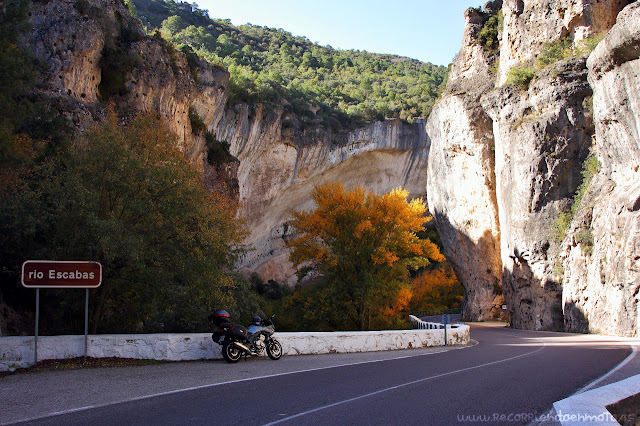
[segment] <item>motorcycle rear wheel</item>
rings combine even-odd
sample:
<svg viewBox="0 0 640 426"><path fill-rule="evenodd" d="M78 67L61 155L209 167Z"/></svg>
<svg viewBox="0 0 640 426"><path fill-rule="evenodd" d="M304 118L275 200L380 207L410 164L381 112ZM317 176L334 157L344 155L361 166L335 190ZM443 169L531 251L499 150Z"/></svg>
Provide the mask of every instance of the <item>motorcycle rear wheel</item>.
<svg viewBox="0 0 640 426"><path fill-rule="evenodd" d="M224 342L222 349L222 353L223 357L227 362L231 363L235 363L239 361L242 355L242 351L234 346L231 342Z"/></svg>
<svg viewBox="0 0 640 426"><path fill-rule="evenodd" d="M270 339L266 346L267 353L270 358L274 360L278 360L282 355L282 347L280 343L276 340L274 339Z"/></svg>

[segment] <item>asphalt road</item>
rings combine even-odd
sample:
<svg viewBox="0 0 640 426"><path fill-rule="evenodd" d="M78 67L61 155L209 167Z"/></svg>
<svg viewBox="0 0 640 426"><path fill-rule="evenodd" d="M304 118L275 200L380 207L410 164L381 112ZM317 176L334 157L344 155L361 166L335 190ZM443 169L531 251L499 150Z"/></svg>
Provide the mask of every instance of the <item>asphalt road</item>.
<svg viewBox="0 0 640 426"><path fill-rule="evenodd" d="M569 396L608 372L631 354L630 344L599 336L520 331L489 324L472 326L473 345L462 348L444 348L357 354L285 357L278 361L254 358L231 365L220 361L163 364L154 366L96 369L15 375L0 379L0 424L24 420L31 424L152 424L156 425L169 424L406 424L435 425L465 423L500 424L528 424L547 412L553 402Z"/></svg>

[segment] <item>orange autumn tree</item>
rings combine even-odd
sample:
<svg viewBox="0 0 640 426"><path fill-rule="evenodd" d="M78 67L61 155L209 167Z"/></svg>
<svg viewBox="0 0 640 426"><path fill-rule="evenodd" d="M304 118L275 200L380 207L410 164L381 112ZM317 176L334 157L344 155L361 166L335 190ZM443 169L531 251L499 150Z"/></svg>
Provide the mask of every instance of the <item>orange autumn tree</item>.
<svg viewBox="0 0 640 426"><path fill-rule="evenodd" d="M290 258L296 267L302 266L301 270L314 270L324 277L332 295L330 302L351 326L359 330L370 329L377 324L384 323L380 318L397 306L400 299L407 300L406 290L409 286L409 271L424 267L432 260L441 262L445 258L429 239L421 239L416 235L431 218L425 216L426 206L421 199L407 200L407 190L397 189L382 195L368 194L360 187L348 192L339 182L321 186L316 186L312 196L316 206L315 210L307 212L297 212L292 223L297 235L287 243L291 249Z"/></svg>
<svg viewBox="0 0 640 426"><path fill-rule="evenodd" d="M412 296L409 305L410 310L422 310L459 308L463 300L464 290L450 264L444 263L432 269L425 270L412 280L411 287Z"/></svg>

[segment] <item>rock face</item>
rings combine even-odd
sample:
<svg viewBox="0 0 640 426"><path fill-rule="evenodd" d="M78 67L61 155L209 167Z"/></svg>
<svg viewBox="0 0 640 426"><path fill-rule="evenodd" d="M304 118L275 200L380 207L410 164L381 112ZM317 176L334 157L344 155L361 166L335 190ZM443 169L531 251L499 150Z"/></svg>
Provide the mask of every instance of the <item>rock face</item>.
<svg viewBox="0 0 640 426"><path fill-rule="evenodd" d="M474 320L497 315L501 291L511 326L532 329L563 329L637 335L638 324L640 200L639 167L640 114L638 70L640 45L638 3L628 5L631 1L538 1L503 0L498 73L491 73L491 57L481 49L476 36L487 17L480 10L469 10L462 49L454 62L445 96L435 107L427 126L431 144L428 172L429 207L433 212L447 252L465 288L465 316ZM607 31L614 26L587 61L584 56L561 61L537 71L529 85L504 85L510 68L516 65L532 66L543 45L567 38L577 47L587 37ZM561 213L569 211L583 178L581 170L590 153L598 158L602 168L590 184L562 241L552 231Z"/></svg>
<svg viewBox="0 0 640 426"><path fill-rule="evenodd" d="M31 12L32 30L28 42L36 56L48 65L48 72L42 76L42 85L51 93L61 96L68 96L69 99L84 105L94 104L98 98L98 88L101 78L99 63L105 43L105 29L116 27L117 14L126 13L126 8L114 1L109 4L101 20L91 19L88 14L96 11L99 5L93 5L94 9L87 3L86 7L80 7L74 2L51 2L35 4Z"/></svg>
<svg viewBox="0 0 640 426"><path fill-rule="evenodd" d="M498 71L497 82L499 86L506 82L508 70L515 65L535 59L544 44L567 37L575 43L595 35L604 33L612 27L619 11L632 1L628 0L611 0L607 1L591 0L534 0L530 1L516 0L504 0L502 9L504 22L500 51L500 65Z"/></svg>
<svg viewBox="0 0 640 426"><path fill-rule="evenodd" d="M229 73L200 60L196 80L183 54L166 46L162 40L145 35L140 23L131 16L120 0L53 0L34 3L31 15L33 26L25 42L49 68L41 85L42 94L59 104L81 131L103 115L105 97L114 100L119 112L125 116L140 113L157 113L178 136L180 147L186 157L202 170L206 185L212 190L233 195L239 202L238 214L246 220L250 234L245 242L249 250L237 265L247 272L259 272L263 278L295 284L295 274L289 261L284 239L292 232L287 224L295 210L312 207L310 196L314 185L339 180L349 189L360 185L379 194L403 186L413 196L424 196L428 148L424 120L410 124L396 120L373 123L347 133L334 134L321 126L301 128L280 109L254 105L225 106L229 96ZM206 131L230 145L230 151L238 159L216 164L207 161ZM207 129L193 128L193 118L200 118Z"/></svg>
<svg viewBox="0 0 640 426"><path fill-rule="evenodd" d="M637 336L640 329L640 124L640 3L635 2L619 14L617 23L588 58L589 79L594 91L593 102L596 133L595 151L601 167L582 203L566 242L563 304L568 329L576 331L592 331L630 336Z"/></svg>
<svg viewBox="0 0 640 426"><path fill-rule="evenodd" d="M216 118L225 105L228 95L228 84L229 76L227 72L212 67L202 59L199 65L199 75L197 82L193 80L185 56L174 53L174 57L168 55L165 47L156 40L147 38L131 44L127 53L131 55L138 54L141 62L132 71L126 84L127 102L119 103L118 108L148 113L158 113L178 137L182 144L181 149L187 158L195 164L202 165L205 155L205 141L202 134L195 134L189 115L190 108L202 118L205 124Z"/></svg>
<svg viewBox="0 0 640 426"><path fill-rule="evenodd" d="M480 103L481 95L493 87L490 56L474 41L487 16L471 8L465 13L467 23L461 51L452 66L445 95L434 108L428 120L427 131L431 141L427 179L428 204L443 242L446 254L466 290L463 305L465 318L469 320L485 320L498 316L502 303L501 291L502 271L499 240L500 229L495 184L494 140L492 122Z"/></svg>
<svg viewBox="0 0 640 426"><path fill-rule="evenodd" d="M228 73L212 67L204 61L200 62L199 77L197 83L193 79L185 57L181 52L170 52L161 41L145 35L140 23L131 17L127 8L119 0L99 0L34 2L31 15L32 27L25 44L32 47L34 53L48 68L40 85L42 92L56 103L64 104L64 110L81 131L104 113L100 98L104 98L107 92L116 98L118 110L159 114L178 137L181 149L194 164L202 165L204 138L194 134L189 116L189 107L193 108L200 116L212 120L219 115L228 96Z"/></svg>
<svg viewBox="0 0 640 426"><path fill-rule="evenodd" d="M321 128L310 128L305 131L283 126L283 111L266 110L261 106L239 105L227 111L216 127L216 138L231 143L231 153L240 160L238 172L240 206L239 213L247 222L250 232L246 242L252 247L240 260L238 266L246 272L253 271L265 278L295 284L295 273L289 261L285 241L292 231L288 225L294 211L313 208L310 195L315 185L339 181L348 189L362 186L373 192L384 193L402 185L414 197L423 196L426 179L426 162L428 151L424 121L418 120L411 125L396 119L372 123L348 133L336 135Z"/></svg>
<svg viewBox="0 0 640 426"><path fill-rule="evenodd" d="M588 83L585 60L578 58L558 63L542 71L525 92L512 85L498 89L483 97L483 104L493 121L495 139L496 177L496 191L501 228L500 250L503 269L503 291L511 323L514 327L538 329L563 329L561 276L554 269L559 253L559 241L554 241L552 225L561 211L569 205L581 181L581 165L588 155L593 131L591 118L583 113L583 101L592 93Z"/></svg>

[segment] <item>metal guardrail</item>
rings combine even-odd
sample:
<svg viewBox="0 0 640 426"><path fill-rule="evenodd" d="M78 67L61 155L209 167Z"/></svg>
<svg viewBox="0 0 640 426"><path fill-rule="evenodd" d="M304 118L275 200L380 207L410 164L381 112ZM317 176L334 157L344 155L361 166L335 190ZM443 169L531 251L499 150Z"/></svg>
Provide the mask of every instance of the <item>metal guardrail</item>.
<svg viewBox="0 0 640 426"><path fill-rule="evenodd" d="M447 329L455 329L461 326L458 324L450 324L449 319L450 314L442 314L443 322L439 323L425 321L413 315L409 315L409 320L413 329L444 330L444 346L447 346L448 342L447 337Z"/></svg>
<svg viewBox="0 0 640 426"><path fill-rule="evenodd" d="M409 320L413 329L443 329L445 325L439 324L441 323L427 322L423 321L419 318L412 315L409 315Z"/></svg>
<svg viewBox="0 0 640 426"><path fill-rule="evenodd" d="M419 318L425 317L436 316L447 314L461 314L462 312L461 308L456 308L452 309L437 309L417 311L410 312L409 314Z"/></svg>

